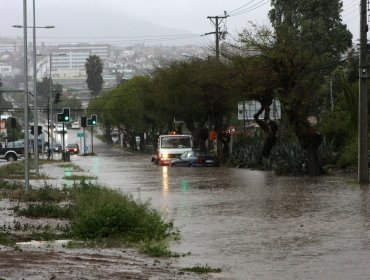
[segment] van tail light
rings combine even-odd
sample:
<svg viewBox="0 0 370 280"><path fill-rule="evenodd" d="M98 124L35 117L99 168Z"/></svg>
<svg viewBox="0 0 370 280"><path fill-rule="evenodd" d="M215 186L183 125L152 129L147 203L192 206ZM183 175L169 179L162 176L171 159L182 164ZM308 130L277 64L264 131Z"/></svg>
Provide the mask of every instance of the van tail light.
<svg viewBox="0 0 370 280"><path fill-rule="evenodd" d="M23 148L19 148L19 154L24 154L24 148L22 147Z"/></svg>
<svg viewBox="0 0 370 280"><path fill-rule="evenodd" d="M197 163L205 163L205 158L198 158Z"/></svg>

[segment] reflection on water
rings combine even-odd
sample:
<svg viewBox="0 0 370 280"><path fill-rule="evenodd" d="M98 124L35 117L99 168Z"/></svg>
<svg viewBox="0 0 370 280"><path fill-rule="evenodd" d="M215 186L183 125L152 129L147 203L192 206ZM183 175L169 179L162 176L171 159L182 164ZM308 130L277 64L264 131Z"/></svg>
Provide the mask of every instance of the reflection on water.
<svg viewBox="0 0 370 280"><path fill-rule="evenodd" d="M188 191L189 189L189 183L187 179L182 179L180 185L181 189L184 191Z"/></svg>
<svg viewBox="0 0 370 280"><path fill-rule="evenodd" d="M169 187L168 172L168 168L167 166L163 166L162 169L162 180L163 192L165 192L165 193L169 191Z"/></svg>
<svg viewBox="0 0 370 280"><path fill-rule="evenodd" d="M147 158L123 160L113 164L108 160L102 164L99 179L104 179L109 186L121 188L125 192L136 193L139 186L142 198L150 200L153 207L160 210L181 232L181 241L171 243L171 250L180 253L192 252L190 256L178 259L179 266L188 267L208 265L215 268L221 268L226 279L276 279L280 280L345 279L369 279L370 269L368 262L370 258L370 193L350 184L348 178L334 177L307 178L277 177L272 173L241 169L215 168L182 168L160 167L151 164ZM114 174L108 173L117 170Z"/></svg>
<svg viewBox="0 0 370 280"><path fill-rule="evenodd" d="M92 157L93 160L92 171L94 174L99 174L101 170L100 169L101 166L100 163L99 157Z"/></svg>

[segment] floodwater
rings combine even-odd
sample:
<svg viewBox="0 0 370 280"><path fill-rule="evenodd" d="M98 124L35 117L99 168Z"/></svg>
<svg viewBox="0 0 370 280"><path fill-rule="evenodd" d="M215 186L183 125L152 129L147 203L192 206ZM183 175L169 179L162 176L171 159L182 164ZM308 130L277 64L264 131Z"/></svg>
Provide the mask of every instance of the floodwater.
<svg viewBox="0 0 370 280"><path fill-rule="evenodd" d="M98 157L73 157L72 160L99 177L99 181L109 186L130 194L137 199L148 201L181 231L181 241L171 243L171 250L180 253L192 252L190 256L182 257L178 260L180 266L188 267L197 265L223 269L216 279L370 279L370 198L368 189L360 188L356 183L356 176L327 177L313 178L276 177L273 173L243 169L217 168L157 167L150 162L150 156L130 156L110 153L96 146Z"/></svg>

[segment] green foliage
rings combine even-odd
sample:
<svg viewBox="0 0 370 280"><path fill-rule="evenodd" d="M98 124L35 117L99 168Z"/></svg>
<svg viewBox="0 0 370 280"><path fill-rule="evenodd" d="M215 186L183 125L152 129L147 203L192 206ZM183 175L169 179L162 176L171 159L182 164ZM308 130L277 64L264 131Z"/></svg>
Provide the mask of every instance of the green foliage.
<svg viewBox="0 0 370 280"><path fill-rule="evenodd" d="M256 136L245 139L247 140L234 146L233 153L229 156L228 160L225 164L230 167L247 168L256 168L260 165L259 160L261 154L263 143L263 138Z"/></svg>
<svg viewBox="0 0 370 280"><path fill-rule="evenodd" d="M358 162L358 141L357 137L353 137L348 143L348 144L344 150L340 153L340 156L338 161L338 165L343 168L349 166L357 166Z"/></svg>
<svg viewBox="0 0 370 280"><path fill-rule="evenodd" d="M198 265L190 268L185 268L181 270L183 271L190 272L194 272L199 274L212 273L218 273L222 272L222 269L220 268L212 268L206 264L207 265L203 266Z"/></svg>
<svg viewBox="0 0 370 280"><path fill-rule="evenodd" d="M158 213L154 210L150 209L148 204L136 202L130 197L124 196L115 191L100 187L92 186L74 189L73 198L76 205L76 214L72 221L71 229L76 237L89 239L98 238L117 237L132 241L149 240L160 240L171 235L172 223L164 223Z"/></svg>
<svg viewBox="0 0 370 280"><path fill-rule="evenodd" d="M301 175L306 173L307 163L305 153L298 143L280 143L276 146L277 154L277 159L275 163L274 170L277 175Z"/></svg>
<svg viewBox="0 0 370 280"><path fill-rule="evenodd" d="M23 177L24 171L24 165L22 162L16 161L18 162L13 162L9 164L1 166L0 167L0 178L10 178L13 176L22 175Z"/></svg>
<svg viewBox="0 0 370 280"><path fill-rule="evenodd" d="M353 128L350 121L351 117L349 113L342 110L337 109L332 112L328 112L323 114L319 126L321 132L328 142L332 142L335 148L338 152L346 144L348 140L353 134Z"/></svg>
<svg viewBox="0 0 370 280"><path fill-rule="evenodd" d="M103 81L102 75L103 69L103 64L99 56L94 55L90 55L87 59L85 65L86 70L87 78L86 82L92 96L98 96L100 93L102 89Z"/></svg>
<svg viewBox="0 0 370 280"><path fill-rule="evenodd" d="M11 237L10 233L4 232L0 232L0 244L6 246L15 246L15 241L11 239Z"/></svg>
<svg viewBox="0 0 370 280"><path fill-rule="evenodd" d="M29 193L23 193L19 199L24 201L31 202L60 202L65 200L69 198L69 194L67 189L63 189L61 190L46 183L45 182L44 187L36 189L30 188L28 192Z"/></svg>
<svg viewBox="0 0 370 280"><path fill-rule="evenodd" d="M98 178L95 176L89 176L85 175L71 174L73 175L69 175L63 176L63 179L68 180L80 181L83 180L95 180Z"/></svg>
<svg viewBox="0 0 370 280"><path fill-rule="evenodd" d="M54 240L58 238L72 238L76 240L81 239L94 243L105 240L111 244L120 244L124 242L132 242L141 244L141 251L154 256L176 256L168 248L167 240L171 238L178 239L179 233L174 231L172 222L165 223L158 212L150 208L149 204L135 201L132 197L123 195L116 191L88 183L82 180L80 184L70 188L58 189L46 184L42 189L30 189L26 195L23 189L1 182L0 188L18 193L12 197L29 203L23 208L19 203L13 210L19 215L35 218L54 218L70 220L71 226L57 226L53 228L49 226L36 226L15 221L13 227L4 225L0 230L0 242L8 242L8 231L23 231L23 239L48 240ZM69 203L59 204L62 200Z"/></svg>
<svg viewBox="0 0 370 280"><path fill-rule="evenodd" d="M29 203L26 208L22 209L19 208L16 212L17 214L28 217L35 218L45 217L46 218L54 218L67 219L72 218L73 214L73 208L71 205L67 205L63 207L60 206L55 204L49 203Z"/></svg>
<svg viewBox="0 0 370 280"><path fill-rule="evenodd" d="M144 243L141 248L141 252L153 257L159 257L164 256L169 257L173 257L173 253L168 249L168 246L166 242L162 241L150 241Z"/></svg>

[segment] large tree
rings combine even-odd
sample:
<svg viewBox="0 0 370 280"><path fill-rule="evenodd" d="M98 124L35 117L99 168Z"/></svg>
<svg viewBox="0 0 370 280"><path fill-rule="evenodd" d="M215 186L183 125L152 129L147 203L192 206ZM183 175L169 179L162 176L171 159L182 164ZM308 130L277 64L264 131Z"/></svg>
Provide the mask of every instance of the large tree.
<svg viewBox="0 0 370 280"><path fill-rule="evenodd" d="M282 106L282 113L292 128L306 154L309 175L318 175L320 171L320 166L318 158L318 148L322 141L320 134L308 119L309 116L315 116L321 108L320 105L319 90L324 81L324 76L331 72L340 60L342 55L351 45L352 35L341 21L340 14L342 7L342 1L336 0L319 1L315 0L271 0L272 8L269 14L273 29L271 32L260 32L256 35L247 30L242 37L243 42L259 52L270 64L277 76L278 82L276 92Z"/></svg>
<svg viewBox="0 0 370 280"><path fill-rule="evenodd" d="M100 95L102 89L103 81L102 75L103 69L103 65L101 60L99 56L94 55L90 55L87 59L85 65L86 72L87 76L87 78L86 82L89 90L92 97Z"/></svg>

